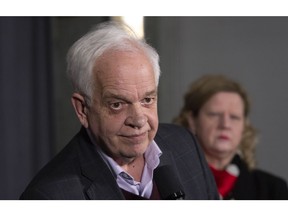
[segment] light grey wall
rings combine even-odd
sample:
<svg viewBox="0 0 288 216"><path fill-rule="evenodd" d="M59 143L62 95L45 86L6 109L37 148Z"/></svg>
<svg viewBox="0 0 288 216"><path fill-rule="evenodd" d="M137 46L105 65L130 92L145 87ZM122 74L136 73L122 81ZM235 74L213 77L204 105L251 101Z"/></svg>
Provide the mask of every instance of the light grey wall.
<svg viewBox="0 0 288 216"><path fill-rule="evenodd" d="M183 96L191 82L205 73L223 73L241 82L249 93L252 103L251 120L260 133L260 141L257 148L257 155L258 167L271 172L288 180L287 158L288 148L287 139L288 83L288 17L171 17L147 17L146 22L146 38L159 52L162 72L159 90L159 117L161 122L170 122L178 113L183 104Z"/></svg>

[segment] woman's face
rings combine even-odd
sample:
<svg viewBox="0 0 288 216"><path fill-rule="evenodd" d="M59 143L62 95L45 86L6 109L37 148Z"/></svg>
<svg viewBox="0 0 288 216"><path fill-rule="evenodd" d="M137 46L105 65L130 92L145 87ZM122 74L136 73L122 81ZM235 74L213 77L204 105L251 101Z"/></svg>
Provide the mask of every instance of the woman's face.
<svg viewBox="0 0 288 216"><path fill-rule="evenodd" d="M245 117L244 116L244 104L242 98L237 93L223 92L219 92L210 98L203 106L200 111L198 116L193 120L193 128L191 128L196 134L200 142L204 149L205 153L210 156L218 158L229 157L233 157L236 152L239 145L241 141L242 135L244 128Z"/></svg>

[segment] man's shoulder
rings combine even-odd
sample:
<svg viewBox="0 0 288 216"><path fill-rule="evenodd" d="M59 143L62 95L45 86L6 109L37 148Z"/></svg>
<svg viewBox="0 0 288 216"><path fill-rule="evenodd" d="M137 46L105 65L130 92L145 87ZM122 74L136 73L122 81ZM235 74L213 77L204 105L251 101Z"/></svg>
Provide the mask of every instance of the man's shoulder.
<svg viewBox="0 0 288 216"><path fill-rule="evenodd" d="M190 131L183 127L178 125L166 123L162 123L160 124L159 125L158 130L154 140L158 144L161 149L165 148L177 151L193 151L197 149L198 152L198 144L194 136Z"/></svg>
<svg viewBox="0 0 288 216"><path fill-rule="evenodd" d="M167 123L160 123L158 129L156 136L157 137L164 137L162 138L169 136L177 136L182 135L187 136L191 136L191 133L185 128L181 126L175 124Z"/></svg>
<svg viewBox="0 0 288 216"><path fill-rule="evenodd" d="M173 163L181 180L184 190L186 194L186 199L218 199L218 194L214 179L208 167L202 151L195 137L189 130L184 127L178 125L172 124L161 123L159 126L158 131L154 140L160 148L163 153L161 156L161 164L169 164Z"/></svg>
<svg viewBox="0 0 288 216"><path fill-rule="evenodd" d="M80 131L79 133L75 135L65 147L61 150L43 167L39 173L40 176L44 171L45 175L52 173L51 174L55 175L59 174L68 173L75 169L75 162L78 158L80 145L82 144L82 137L83 135Z"/></svg>
<svg viewBox="0 0 288 216"><path fill-rule="evenodd" d="M27 187L25 191L22 196L23 200L27 194L34 193L38 190L37 194L41 193L44 197L45 192L47 195L50 194L55 193L55 188L57 187L62 189L72 183L71 182L79 181L79 175L80 171L78 153L79 155L79 144L78 140L80 135L78 134L58 153L40 170L38 172L34 177Z"/></svg>

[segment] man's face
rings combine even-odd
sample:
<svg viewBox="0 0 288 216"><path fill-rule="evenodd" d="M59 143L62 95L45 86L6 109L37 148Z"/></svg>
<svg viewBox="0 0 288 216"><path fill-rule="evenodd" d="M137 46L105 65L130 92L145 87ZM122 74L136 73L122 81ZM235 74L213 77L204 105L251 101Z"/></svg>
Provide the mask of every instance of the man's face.
<svg viewBox="0 0 288 216"><path fill-rule="evenodd" d="M155 136L158 126L157 103L157 88L153 69L149 61L145 55L141 53L117 51L111 51L106 53L97 60L97 68L94 69L96 87L94 90L92 101L92 105L88 110L88 126L94 136L103 146L105 151L115 160L121 163L122 160L129 160L142 155L146 150L148 146Z"/></svg>

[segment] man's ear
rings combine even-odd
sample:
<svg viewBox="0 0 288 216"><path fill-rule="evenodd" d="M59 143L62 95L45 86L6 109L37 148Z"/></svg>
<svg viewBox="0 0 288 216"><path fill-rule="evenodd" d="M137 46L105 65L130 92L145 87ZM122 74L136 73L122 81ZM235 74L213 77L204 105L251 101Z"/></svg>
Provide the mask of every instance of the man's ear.
<svg viewBox="0 0 288 216"><path fill-rule="evenodd" d="M81 124L86 128L88 128L88 125L87 108L85 104L85 100L83 96L81 94L77 93L73 93L72 98L71 96L71 101L74 108L76 114Z"/></svg>
<svg viewBox="0 0 288 216"><path fill-rule="evenodd" d="M186 117L190 131L194 134L196 135L196 124L195 120L196 121L194 116L192 112L193 111L190 111L186 113Z"/></svg>

